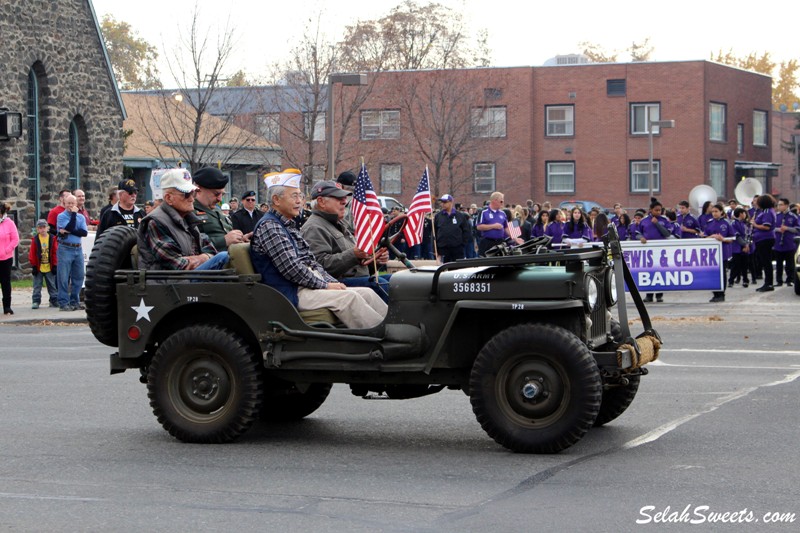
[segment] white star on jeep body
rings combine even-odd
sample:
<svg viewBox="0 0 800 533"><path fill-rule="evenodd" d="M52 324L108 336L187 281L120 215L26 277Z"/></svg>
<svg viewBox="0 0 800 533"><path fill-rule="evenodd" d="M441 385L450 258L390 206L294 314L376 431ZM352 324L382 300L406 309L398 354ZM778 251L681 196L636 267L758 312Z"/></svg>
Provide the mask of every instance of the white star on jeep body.
<svg viewBox="0 0 800 533"><path fill-rule="evenodd" d="M143 299L142 297L138 306L130 306L137 314L136 322L143 318L147 320L147 321L151 321L149 315L150 310L152 310L155 306L146 306Z"/></svg>

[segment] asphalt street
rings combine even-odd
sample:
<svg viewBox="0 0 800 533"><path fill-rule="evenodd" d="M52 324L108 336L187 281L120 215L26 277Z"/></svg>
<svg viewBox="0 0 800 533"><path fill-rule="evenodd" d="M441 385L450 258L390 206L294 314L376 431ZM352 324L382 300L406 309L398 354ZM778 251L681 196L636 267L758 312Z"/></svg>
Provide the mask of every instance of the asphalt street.
<svg viewBox="0 0 800 533"><path fill-rule="evenodd" d="M661 359L652 365L631 408L614 423L591 430L581 442L557 455L521 455L508 452L485 435L472 414L468 398L457 390L408 401L363 400L352 396L345 385L336 385L326 403L304 422L256 426L236 443L225 445L185 445L171 438L156 422L136 373L109 376L107 355L113 350L96 342L84 321L54 322L41 315L0 323L0 531L176 531L237 529L241 531L635 531L646 527L670 530L796 530L800 513L796 443L799 423L800 355L796 333L799 299L789 287L765 294L733 287L725 304L710 304L706 293L667 293L664 303L648 307L665 342Z"/></svg>

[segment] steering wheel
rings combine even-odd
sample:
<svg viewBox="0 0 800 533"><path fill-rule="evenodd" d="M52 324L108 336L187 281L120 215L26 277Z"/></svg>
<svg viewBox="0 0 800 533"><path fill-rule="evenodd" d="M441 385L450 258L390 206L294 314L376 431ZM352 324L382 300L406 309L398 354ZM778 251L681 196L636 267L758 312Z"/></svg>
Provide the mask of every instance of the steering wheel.
<svg viewBox="0 0 800 533"><path fill-rule="evenodd" d="M386 223L383 231L378 242L378 247L385 247L395 256L399 259L409 268L414 268L414 265L407 259L406 255L398 250L394 244L400 237L408 222L408 218L406 214L400 214ZM395 233L391 233L393 226L399 222L399 227Z"/></svg>

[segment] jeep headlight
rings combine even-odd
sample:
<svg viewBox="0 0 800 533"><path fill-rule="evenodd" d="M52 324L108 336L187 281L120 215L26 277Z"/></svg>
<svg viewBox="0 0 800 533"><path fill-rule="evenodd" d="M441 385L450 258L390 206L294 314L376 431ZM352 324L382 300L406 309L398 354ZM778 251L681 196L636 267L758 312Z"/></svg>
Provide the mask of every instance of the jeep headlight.
<svg viewBox="0 0 800 533"><path fill-rule="evenodd" d="M596 279L590 276L586 276L585 285L586 302L589 312L594 312L597 308L598 302L599 290L598 283Z"/></svg>
<svg viewBox="0 0 800 533"><path fill-rule="evenodd" d="M616 280L616 274L613 269L609 269L606 273L604 282L605 284L605 294L607 303L607 307L611 307L615 305L618 300L618 296Z"/></svg>

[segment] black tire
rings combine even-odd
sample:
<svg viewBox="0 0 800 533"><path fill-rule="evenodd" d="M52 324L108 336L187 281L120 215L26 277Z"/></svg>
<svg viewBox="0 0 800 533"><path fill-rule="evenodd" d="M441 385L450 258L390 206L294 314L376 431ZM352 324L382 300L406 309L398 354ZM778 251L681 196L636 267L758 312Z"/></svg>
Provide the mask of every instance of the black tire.
<svg viewBox="0 0 800 533"><path fill-rule="evenodd" d="M594 426L601 426L619 417L630 406L634 399L638 390L640 382L640 375L627 376L628 381L628 385L613 386L603 391L601 405Z"/></svg>
<svg viewBox="0 0 800 533"><path fill-rule="evenodd" d="M287 387L282 387L277 390L270 386L270 390L275 393L264 398L261 409L260 420L267 422L287 422L300 420L316 411L324 402L328 396L332 387L332 383L311 383L305 392L300 392L292 383Z"/></svg>
<svg viewBox="0 0 800 533"><path fill-rule="evenodd" d="M800 280L796 275L795 278L793 282L794 293L799 296L800 296Z"/></svg>
<svg viewBox="0 0 800 533"><path fill-rule="evenodd" d="M114 272L119 269L135 268L132 264L131 251L137 240L136 230L127 226L114 226L104 231L96 241L91 252L86 271L85 284L85 302L87 318L92 332L98 341L112 347L118 347L118 335L116 293L116 285L114 281Z"/></svg>
<svg viewBox="0 0 800 533"><path fill-rule="evenodd" d="M500 444L512 451L526 453L555 453L563 450L580 440L592 426L600 407L602 385L597 365L588 348L575 335L560 327L543 324L527 324L509 327L492 337L480 351L474 363L470 377L470 400L477 419L487 434ZM523 392L533 396L528 399Z"/></svg>
<svg viewBox="0 0 800 533"><path fill-rule="evenodd" d="M238 334L226 328L206 325L196 325L180 329L162 342L149 365L148 382L148 395L152 409L159 422L171 435L184 442L203 443L220 443L233 441L246 431L258 417L262 399L262 372L258 358Z"/></svg>
<svg viewBox="0 0 800 533"><path fill-rule="evenodd" d="M640 382L640 375L627 376L628 381L628 385L622 385L612 386L605 388L602 394L601 406L594 424L595 428L601 426L619 417L630 406L634 399L638 390ZM610 330L616 344L622 342L622 334L621 327L618 321L612 318L611 322Z"/></svg>

